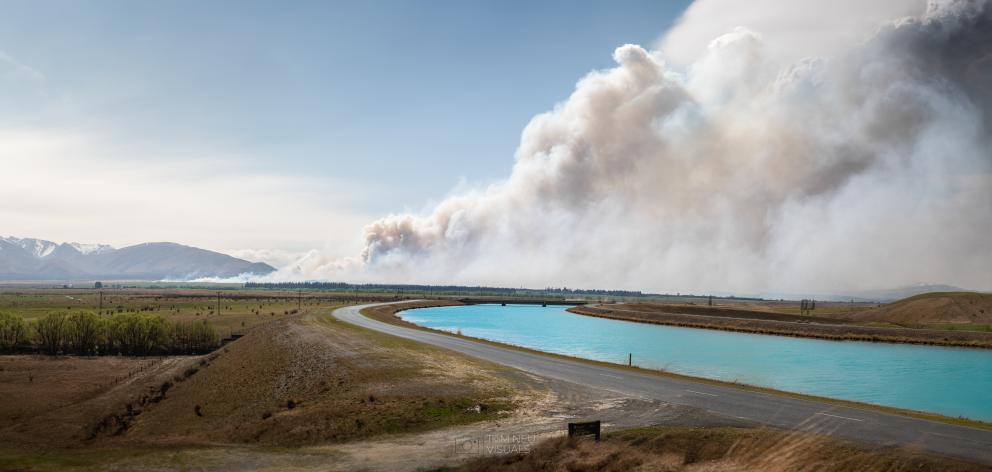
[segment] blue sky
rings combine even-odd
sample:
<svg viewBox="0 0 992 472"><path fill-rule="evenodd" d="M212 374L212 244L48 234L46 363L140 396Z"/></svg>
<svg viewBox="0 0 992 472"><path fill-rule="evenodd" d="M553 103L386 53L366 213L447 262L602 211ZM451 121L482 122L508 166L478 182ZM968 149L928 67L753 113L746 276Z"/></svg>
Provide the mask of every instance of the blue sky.
<svg viewBox="0 0 992 472"><path fill-rule="evenodd" d="M652 44L685 8L687 2L627 1L618 2L432 1L303 2L141 1L3 1L0 29L0 130L73 136L47 167L66 167L58 159L114 169L177 162L204 164L209 174L258 175L327 180L347 193L314 190L306 195L314 199L347 200L347 226L288 228L296 232L338 231L340 241L361 236L358 221L384 213L415 209L442 198L460 181L487 182L508 175L520 133L531 117L569 96L577 80L591 70L612 66L611 51L625 43ZM110 231L117 219L104 211L68 222L57 212L45 219L45 208L23 208L20 215L6 214L6 233L55 239L90 239L122 245L154 237L231 250L248 245L301 250L325 240L322 234L268 241L218 235L218 229L186 224L186 231L135 231ZM87 142L86 156L72 157L80 139ZM18 178L50 179L23 168ZM326 218L300 209L299 219ZM102 187L121 184L96 177ZM210 177L192 172L188 177L195 180Z"/></svg>

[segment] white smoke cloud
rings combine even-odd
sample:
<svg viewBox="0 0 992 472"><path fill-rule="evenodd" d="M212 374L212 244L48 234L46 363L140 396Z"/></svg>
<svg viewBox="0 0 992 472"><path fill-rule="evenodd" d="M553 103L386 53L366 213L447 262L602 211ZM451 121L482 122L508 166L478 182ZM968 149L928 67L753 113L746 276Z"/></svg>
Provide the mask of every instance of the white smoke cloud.
<svg viewBox="0 0 992 472"><path fill-rule="evenodd" d="M506 181L449 197L428 213L390 215L367 226L361 260L326 260L315 254L293 269L296 276L394 281L617 287L679 291L825 291L877 288L926 281L992 289L992 139L992 9L987 1L930 2L858 2L856 8L806 8L823 2L766 1L745 11L735 1L701 1L694 4L656 52L628 44L615 49L616 68L587 74L567 100L532 120L523 132L512 172ZM712 26L727 27L714 38ZM819 18L815 28L802 26Z"/></svg>
<svg viewBox="0 0 992 472"><path fill-rule="evenodd" d="M674 28L667 32L657 46L667 61L682 66L690 65L701 56L712 39L728 32L739 26L761 32L774 56L789 61L797 61L810 56L823 57L842 53L867 39L881 24L900 18L923 15L926 10L926 0L850 0L814 1L752 0L746 2L721 0L697 0L691 4Z"/></svg>

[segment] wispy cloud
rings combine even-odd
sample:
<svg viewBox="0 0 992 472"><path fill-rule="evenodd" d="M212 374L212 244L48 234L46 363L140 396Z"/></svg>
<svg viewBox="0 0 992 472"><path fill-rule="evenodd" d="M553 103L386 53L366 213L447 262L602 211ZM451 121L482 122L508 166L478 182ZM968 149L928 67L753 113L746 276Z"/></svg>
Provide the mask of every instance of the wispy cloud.
<svg viewBox="0 0 992 472"><path fill-rule="evenodd" d="M5 233L47 239L107 243L120 246L147 241L174 241L219 250L254 248L280 248L303 251L317 247L331 254L352 254L359 249L361 227L368 217L350 210L364 194L364 189L335 179L263 172L243 166L238 160L207 155L181 156L157 156L153 159L129 159L119 149L92 133L45 130L0 130L0 202L0 218Z"/></svg>
<svg viewBox="0 0 992 472"><path fill-rule="evenodd" d="M0 75L11 78L24 79L40 83L46 80L46 76L39 71L31 67L21 63L16 60L6 52L0 50Z"/></svg>

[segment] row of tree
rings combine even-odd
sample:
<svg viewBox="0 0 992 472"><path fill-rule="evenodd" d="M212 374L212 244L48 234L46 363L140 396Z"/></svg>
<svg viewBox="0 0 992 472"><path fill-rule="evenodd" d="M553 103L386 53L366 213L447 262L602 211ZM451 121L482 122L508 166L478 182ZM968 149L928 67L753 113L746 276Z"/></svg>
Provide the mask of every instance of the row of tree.
<svg viewBox="0 0 992 472"><path fill-rule="evenodd" d="M208 352L216 348L221 341L216 329L205 320L169 322L157 315L137 313L123 313L108 317L103 317L89 311L74 310L53 312L30 323L15 314L0 312L0 352L12 352L32 347L46 354L106 355L111 354L138 355L165 354L192 354Z"/></svg>

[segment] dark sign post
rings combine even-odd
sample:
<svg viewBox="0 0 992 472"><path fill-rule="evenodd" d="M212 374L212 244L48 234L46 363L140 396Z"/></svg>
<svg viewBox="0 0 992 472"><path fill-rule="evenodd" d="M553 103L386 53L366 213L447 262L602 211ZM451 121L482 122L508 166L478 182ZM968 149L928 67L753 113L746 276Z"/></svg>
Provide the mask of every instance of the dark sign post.
<svg viewBox="0 0 992 472"><path fill-rule="evenodd" d="M568 423L568 437L578 437L593 436L597 442L600 441L601 423L600 421L594 421L592 422Z"/></svg>

